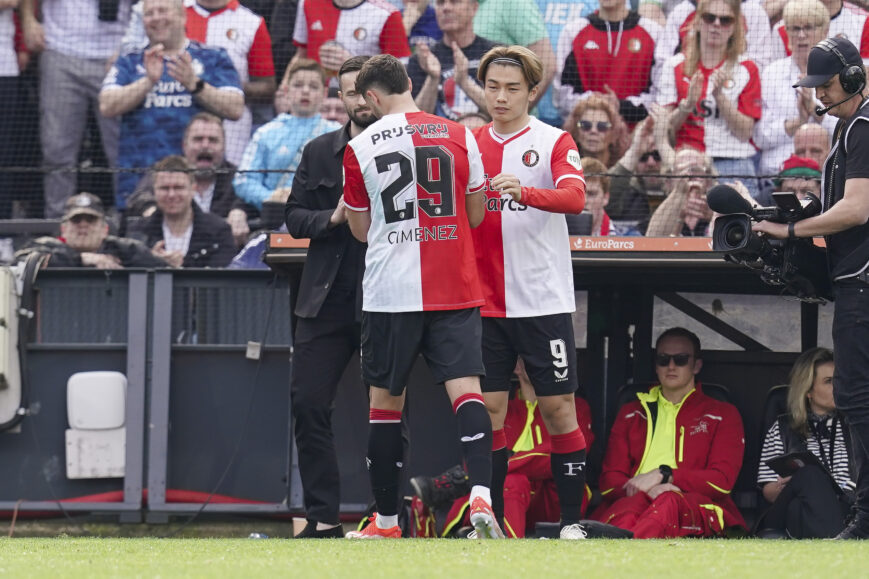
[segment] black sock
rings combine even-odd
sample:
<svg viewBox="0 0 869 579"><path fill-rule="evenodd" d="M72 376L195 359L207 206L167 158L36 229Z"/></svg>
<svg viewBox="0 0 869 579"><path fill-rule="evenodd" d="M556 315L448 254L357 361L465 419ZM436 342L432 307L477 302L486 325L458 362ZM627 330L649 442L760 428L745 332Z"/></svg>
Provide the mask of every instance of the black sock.
<svg viewBox="0 0 869 579"><path fill-rule="evenodd" d="M581 509L586 477L585 471L586 455L586 449L565 453L551 453L551 467L559 498L561 515L561 524L564 526L576 523L581 519Z"/></svg>
<svg viewBox="0 0 869 579"><path fill-rule="evenodd" d="M470 485L490 486L492 471L492 459L491 455L492 437L491 422L487 411L480 395L479 400L475 399L463 402L455 409L462 451Z"/></svg>
<svg viewBox="0 0 869 579"><path fill-rule="evenodd" d="M508 468L509 451L506 446L492 452L492 483L491 487L492 507L494 513L500 524L503 523L504 515L504 486Z"/></svg>
<svg viewBox="0 0 869 579"><path fill-rule="evenodd" d="M385 516L398 515L398 493L402 461L403 447L400 422L387 422L385 423L370 423L370 429L367 461L370 481L378 513Z"/></svg>

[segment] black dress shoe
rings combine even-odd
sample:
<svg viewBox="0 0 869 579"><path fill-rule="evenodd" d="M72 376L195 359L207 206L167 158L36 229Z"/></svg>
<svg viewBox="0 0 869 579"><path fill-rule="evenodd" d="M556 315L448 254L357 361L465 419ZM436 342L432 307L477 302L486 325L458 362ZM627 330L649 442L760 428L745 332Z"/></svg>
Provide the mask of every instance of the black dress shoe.
<svg viewBox="0 0 869 579"><path fill-rule="evenodd" d="M629 531L613 525L597 521L589 520L581 520L580 524L585 530L588 538L619 539L629 539L633 538L633 533Z"/></svg>
<svg viewBox="0 0 869 579"><path fill-rule="evenodd" d="M855 519L845 527L839 534L834 537L835 540L862 540L869 539L869 524L858 519Z"/></svg>
<svg viewBox="0 0 869 579"><path fill-rule="evenodd" d="M294 537L296 539L317 539L340 538L344 537L343 529L341 525L332 528L321 530L316 530L317 522L313 521L308 521L304 529L299 534Z"/></svg>

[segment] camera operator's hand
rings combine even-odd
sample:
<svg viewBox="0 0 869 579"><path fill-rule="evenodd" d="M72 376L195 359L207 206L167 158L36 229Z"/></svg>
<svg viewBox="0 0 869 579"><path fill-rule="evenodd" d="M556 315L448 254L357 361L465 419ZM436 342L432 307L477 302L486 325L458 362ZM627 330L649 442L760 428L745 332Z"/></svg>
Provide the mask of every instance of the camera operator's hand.
<svg viewBox="0 0 869 579"><path fill-rule="evenodd" d="M788 238L788 224L778 223L768 221L762 221L752 224L752 232L763 234L774 239L784 239Z"/></svg>

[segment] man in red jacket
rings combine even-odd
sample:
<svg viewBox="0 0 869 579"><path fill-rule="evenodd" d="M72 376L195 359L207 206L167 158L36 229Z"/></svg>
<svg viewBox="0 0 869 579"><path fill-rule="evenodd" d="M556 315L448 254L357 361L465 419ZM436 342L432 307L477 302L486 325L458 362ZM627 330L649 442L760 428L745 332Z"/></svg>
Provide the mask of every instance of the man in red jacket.
<svg viewBox="0 0 869 579"><path fill-rule="evenodd" d="M659 384L620 409L609 439L599 484L605 502L594 514L595 519L633 532L635 538L659 538L689 536L716 536L733 526L745 527L745 523L730 496L741 466L744 452L744 433L741 418L735 407L704 395L695 377L702 367L699 338L684 328L670 328L657 339L655 362Z"/></svg>

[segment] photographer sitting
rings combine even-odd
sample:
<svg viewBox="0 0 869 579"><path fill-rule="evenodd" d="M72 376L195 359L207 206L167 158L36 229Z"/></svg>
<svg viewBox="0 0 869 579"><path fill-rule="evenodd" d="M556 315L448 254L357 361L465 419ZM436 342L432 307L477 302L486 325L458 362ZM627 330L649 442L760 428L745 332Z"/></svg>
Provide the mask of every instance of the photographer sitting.
<svg viewBox="0 0 869 579"><path fill-rule="evenodd" d="M847 427L837 412L833 395L834 353L826 348L813 348L800 355L790 373L787 398L788 414L781 415L769 428L763 443L757 480L764 498L773 505L761 519L759 536L767 538L821 538L834 536L845 527L844 520L851 506L855 485L851 465L850 439L847 433ZM776 457L800 451L808 451L817 458L820 465L807 464L788 477L778 476L766 462Z"/></svg>

